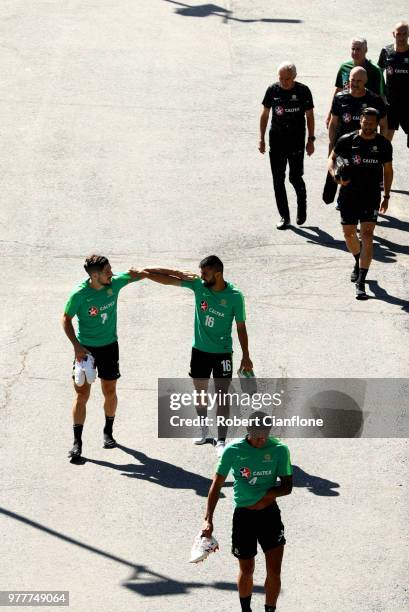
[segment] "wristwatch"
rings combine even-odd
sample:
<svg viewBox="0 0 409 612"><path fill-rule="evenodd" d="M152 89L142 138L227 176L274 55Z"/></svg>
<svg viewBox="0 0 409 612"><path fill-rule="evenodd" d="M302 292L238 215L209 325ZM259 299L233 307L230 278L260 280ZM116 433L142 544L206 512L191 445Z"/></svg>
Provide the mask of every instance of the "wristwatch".
<svg viewBox="0 0 409 612"><path fill-rule="evenodd" d="M316 139L316 137L314 136L308 136L308 141L314 142Z"/></svg>

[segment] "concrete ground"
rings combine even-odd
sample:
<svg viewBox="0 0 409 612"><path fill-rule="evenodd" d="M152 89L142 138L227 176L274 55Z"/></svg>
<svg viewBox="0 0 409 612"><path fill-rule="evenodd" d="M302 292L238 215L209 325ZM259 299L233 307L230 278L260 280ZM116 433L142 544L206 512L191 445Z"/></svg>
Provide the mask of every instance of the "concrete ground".
<svg viewBox="0 0 409 612"><path fill-rule="evenodd" d="M122 446L109 452L101 449L102 414L100 389L95 385L84 432L85 466L72 466L65 457L71 442L71 349L60 328L60 318L68 293L83 278L82 259L92 251L107 253L116 271L151 264L195 269L202 256L215 252L224 260L227 278L237 283L246 295L251 355L259 377L408 377L408 150L401 131L394 140L395 176L389 214L381 219L377 232L375 258L369 274L371 300L357 303L349 277L352 259L344 249L337 212L320 201L328 142L324 122L338 64L348 58L350 37L367 35L370 58L376 60L395 22L407 15L407 2L396 0L381 11L374 2L327 2L227 1L217 5L169 0L3 0L0 8L2 89L0 94L2 207L0 213L3 296L1 343L2 568L0 590L70 590L70 608L75 612L238 610L235 560L230 556L231 487L227 486L215 514L215 530L221 552L197 567L187 564L191 543L202 522L207 491L216 461L212 447L193 448L189 440L157 440L157 378L187 376L194 309L190 292L141 282L124 290L120 295L119 324L121 371L116 435ZM293 494L280 502L287 538L279 611L398 612L408 609L407 571L408 439L289 440L296 482ZM309 197L308 222L302 227L279 233L268 160L257 152L258 115L265 90L274 79L276 65L287 58L296 62L299 80L311 87L316 107L316 154L304 164ZM263 561L259 555L253 611L263 610Z"/></svg>

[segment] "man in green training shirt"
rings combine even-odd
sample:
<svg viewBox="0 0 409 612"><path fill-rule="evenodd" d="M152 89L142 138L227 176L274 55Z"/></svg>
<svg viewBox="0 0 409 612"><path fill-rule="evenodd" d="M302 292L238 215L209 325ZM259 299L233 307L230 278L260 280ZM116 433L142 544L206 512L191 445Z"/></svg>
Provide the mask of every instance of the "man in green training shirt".
<svg viewBox="0 0 409 612"><path fill-rule="evenodd" d="M108 259L101 255L92 255L86 259L84 267L89 277L74 289L65 306L62 323L64 331L73 345L75 354L74 365L87 359L90 353L94 359L96 369L101 380L101 387L104 398L105 423L103 448L114 448L116 444L112 431L117 406L116 381L120 377L119 366L119 353L117 337L117 302L119 291L128 284L141 279L143 275L137 270L132 269L125 273L114 275ZM74 434L74 443L69 455L73 461L79 461L82 451L82 433L86 415L86 406L90 393L90 384L86 378L80 385L73 381L76 395L72 409ZM71 321L76 315L78 322L77 335Z"/></svg>
<svg viewBox="0 0 409 612"><path fill-rule="evenodd" d="M349 86L349 76L351 71L354 67L361 66L367 71L367 77L366 88L372 92L383 97L385 86L383 74L379 66L365 57L368 49L366 39L358 37L351 40L351 60L342 63L338 71L335 83L335 90L331 100L331 105L326 120L326 125L328 128L331 117L331 109L334 97L338 92L347 91Z"/></svg>
<svg viewBox="0 0 409 612"><path fill-rule="evenodd" d="M281 585L280 576L285 540L280 511L275 498L290 494L292 490L292 469L288 447L278 439L269 437L271 426L271 417L261 412L255 412L249 420L248 435L244 439L227 445L219 462L209 492L205 519L201 536L209 538L213 533L213 516L224 481L232 469L234 480L234 507L232 537L232 552L239 562L238 588L242 612L251 612L251 601L255 563L254 558L257 553L257 541L265 554L267 573L265 583L265 612L272 612L276 610L276 604ZM277 478L280 483L277 487Z"/></svg>
<svg viewBox="0 0 409 612"><path fill-rule="evenodd" d="M194 335L189 375L193 378L196 391L207 391L209 379L212 373L221 392L221 401L218 407L218 415L227 417L229 412L228 400L223 400L223 394L227 392L232 376L233 367L232 360L232 323L236 321L238 336L243 353L240 368L249 371L253 368L249 355L244 298L241 292L232 284L223 279L223 264L217 256L211 254L200 262L201 277L174 270L159 268L149 268L142 270L145 277L162 284L186 287L195 293L195 312ZM215 451L220 455L224 450L228 427L220 425L218 429L218 437ZM204 425L201 428L201 436L194 440L195 444L205 444L208 436L208 427ZM207 415L207 405L202 405L197 409L198 416L202 418L204 424Z"/></svg>

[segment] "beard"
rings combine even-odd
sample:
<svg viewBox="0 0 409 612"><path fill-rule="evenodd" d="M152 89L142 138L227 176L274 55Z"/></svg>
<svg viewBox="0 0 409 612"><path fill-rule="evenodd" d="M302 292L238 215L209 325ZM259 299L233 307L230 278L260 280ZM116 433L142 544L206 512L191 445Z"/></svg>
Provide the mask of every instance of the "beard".
<svg viewBox="0 0 409 612"><path fill-rule="evenodd" d="M204 286L208 288L209 288L215 285L216 281L216 279L210 279L212 280L206 281L204 282Z"/></svg>

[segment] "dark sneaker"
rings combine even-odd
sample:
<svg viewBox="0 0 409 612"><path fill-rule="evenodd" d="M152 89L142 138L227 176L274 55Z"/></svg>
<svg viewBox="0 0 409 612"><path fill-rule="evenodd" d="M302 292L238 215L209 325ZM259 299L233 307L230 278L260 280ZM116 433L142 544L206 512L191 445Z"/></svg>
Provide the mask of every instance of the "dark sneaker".
<svg viewBox="0 0 409 612"><path fill-rule="evenodd" d="M355 265L351 273L350 278L351 282L352 282L356 283L358 279L359 275L359 266Z"/></svg>
<svg viewBox="0 0 409 612"><path fill-rule="evenodd" d="M68 456L73 461L79 460L81 458L82 450L82 443L75 440L72 449L69 451Z"/></svg>
<svg viewBox="0 0 409 612"><path fill-rule="evenodd" d="M281 230L285 230L290 224L290 220L288 219L281 218L279 223L276 226L277 229Z"/></svg>
<svg viewBox="0 0 409 612"><path fill-rule="evenodd" d="M296 221L297 225L301 225L304 224L307 218L307 216L306 211L300 211L297 215Z"/></svg>
<svg viewBox="0 0 409 612"><path fill-rule="evenodd" d="M365 283L358 283L357 281L356 286L356 299L360 300L364 300L368 299L368 296L365 291Z"/></svg>
<svg viewBox="0 0 409 612"><path fill-rule="evenodd" d="M117 442L116 441L112 436L111 434L105 434L104 432L104 439L103 448L108 449L114 448L117 446Z"/></svg>

